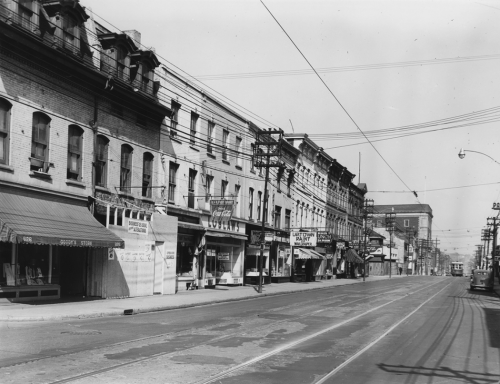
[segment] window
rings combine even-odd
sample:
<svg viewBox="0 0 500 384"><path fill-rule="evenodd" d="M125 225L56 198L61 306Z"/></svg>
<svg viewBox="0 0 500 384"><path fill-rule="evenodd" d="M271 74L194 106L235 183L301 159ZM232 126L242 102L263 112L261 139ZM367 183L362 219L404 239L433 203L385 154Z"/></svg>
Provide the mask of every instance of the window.
<svg viewBox="0 0 500 384"><path fill-rule="evenodd" d="M152 180L153 170L153 164L154 156L150 153L146 152L143 156L143 165L142 188L142 196L148 198L152 198L152 189L151 187L153 179Z"/></svg>
<svg viewBox="0 0 500 384"><path fill-rule="evenodd" d="M210 199L212 194L212 192L213 176L211 176L207 175L206 178L205 182L206 194L206 199L207 203Z"/></svg>
<svg viewBox="0 0 500 384"><path fill-rule="evenodd" d="M227 188L228 182L224 180L222 180L221 185L221 198L225 198L227 193Z"/></svg>
<svg viewBox="0 0 500 384"><path fill-rule="evenodd" d="M79 52L79 34L78 25L76 19L67 13L63 18L63 47L75 53Z"/></svg>
<svg viewBox="0 0 500 384"><path fill-rule="evenodd" d="M190 143L191 145L195 145L196 143L197 122L199 117L196 113L192 112L191 113L190 132Z"/></svg>
<svg viewBox="0 0 500 384"><path fill-rule="evenodd" d="M133 148L125 144L121 146L121 153L120 176L120 191L130 193L131 182L132 170L132 158Z"/></svg>
<svg viewBox="0 0 500 384"><path fill-rule="evenodd" d="M170 161L169 174L169 183L168 198L168 202L171 203L175 203L176 178L176 176L178 168L178 164L171 162Z"/></svg>
<svg viewBox="0 0 500 384"><path fill-rule="evenodd" d="M17 0L18 5L19 21L22 27L27 28L25 29L31 30L31 19L33 15L33 7L32 0Z"/></svg>
<svg viewBox="0 0 500 384"><path fill-rule="evenodd" d="M224 129L223 131L222 144L223 148L222 149L222 159L227 161L227 150L229 138L229 131Z"/></svg>
<svg viewBox="0 0 500 384"><path fill-rule="evenodd" d="M152 93L151 82L153 76L153 72L152 71L147 63L142 63L141 68L142 66L141 81L141 90L147 93Z"/></svg>
<svg viewBox="0 0 500 384"><path fill-rule="evenodd" d="M177 136L177 129L179 116L178 115L180 107L180 105L172 100L171 107L172 112L171 117L171 122L170 137L174 137L173 138Z"/></svg>
<svg viewBox="0 0 500 384"><path fill-rule="evenodd" d="M127 80L126 77L126 68L127 70L126 61L127 55L126 51L122 48L117 46L116 51L116 59L117 73L117 77L122 80Z"/></svg>
<svg viewBox="0 0 500 384"><path fill-rule="evenodd" d="M409 219L404 219L404 227L409 227Z"/></svg>
<svg viewBox="0 0 500 384"><path fill-rule="evenodd" d="M291 219L291 210L286 209L285 212L285 229L290 229Z"/></svg>
<svg viewBox="0 0 500 384"><path fill-rule="evenodd" d="M40 112L35 112L33 115L32 138L31 161L30 170L35 171L48 172L48 151L50 124L51 119L46 115Z"/></svg>
<svg viewBox="0 0 500 384"><path fill-rule="evenodd" d="M262 219L261 214L262 195L262 194L261 190L260 192L259 190L257 197L257 220L261 221L260 220Z"/></svg>
<svg viewBox="0 0 500 384"><path fill-rule="evenodd" d="M0 164L8 164L9 156L10 127L10 120L11 104L5 100L0 99Z"/></svg>
<svg viewBox="0 0 500 384"><path fill-rule="evenodd" d="M236 152L236 165L241 167L242 165L242 158L241 154L242 148L242 139L238 137L236 139L236 146L235 144Z"/></svg>
<svg viewBox="0 0 500 384"><path fill-rule="evenodd" d="M95 171L95 182L97 186L103 187L107 187L107 172L108 150L109 141L105 136L98 135L97 138L96 148Z"/></svg>
<svg viewBox="0 0 500 384"><path fill-rule="evenodd" d="M207 136L207 151L208 153L212 153L213 150L212 145L214 140L215 130L215 123L211 121L208 121Z"/></svg>
<svg viewBox="0 0 500 384"><path fill-rule="evenodd" d="M268 221L268 200L266 195L264 195L264 199L262 204L263 206L263 210L264 222L267 223Z"/></svg>
<svg viewBox="0 0 500 384"><path fill-rule="evenodd" d="M254 194L254 190L253 188L249 188L249 197L248 195L249 203L249 207L248 205L249 213L249 219L253 219L253 206Z"/></svg>
<svg viewBox="0 0 500 384"><path fill-rule="evenodd" d="M189 169L188 188L188 208L195 208L195 186L197 171L193 169Z"/></svg>
<svg viewBox="0 0 500 384"><path fill-rule="evenodd" d="M275 206L274 226L276 230L281 228L281 209L283 209L279 206Z"/></svg>
<svg viewBox="0 0 500 384"><path fill-rule="evenodd" d="M235 185L235 205L236 207L234 212L235 212L236 217L240 217L240 185L236 184Z"/></svg>
<svg viewBox="0 0 500 384"><path fill-rule="evenodd" d="M82 161L82 146L83 130L79 127L75 125L70 125L68 129L68 150L67 179L79 181L82 179L82 171L81 167Z"/></svg>

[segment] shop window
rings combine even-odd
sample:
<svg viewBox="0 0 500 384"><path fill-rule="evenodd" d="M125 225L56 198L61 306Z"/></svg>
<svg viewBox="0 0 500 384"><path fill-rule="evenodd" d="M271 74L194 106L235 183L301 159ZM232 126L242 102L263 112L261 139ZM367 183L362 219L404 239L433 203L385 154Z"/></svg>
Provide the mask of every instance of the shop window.
<svg viewBox="0 0 500 384"><path fill-rule="evenodd" d="M221 198L225 198L227 194L227 190L228 182L229 181L223 180L221 182Z"/></svg>
<svg viewBox="0 0 500 384"><path fill-rule="evenodd" d="M0 164L8 164L9 160L10 124L10 118L12 105L4 99L0 99Z"/></svg>
<svg viewBox="0 0 500 384"><path fill-rule="evenodd" d="M248 195L249 203L249 207L248 205L249 213L248 218L251 219L253 219L253 212L254 194L254 190L253 188L249 188L249 197Z"/></svg>
<svg viewBox="0 0 500 384"><path fill-rule="evenodd" d="M213 153L213 148L212 146L214 141L215 131L215 123L211 121L208 121L207 134L207 152L211 154Z"/></svg>
<svg viewBox="0 0 500 384"><path fill-rule="evenodd" d="M281 227L281 212L282 208L279 206L275 206L275 210L274 225L275 229L280 229Z"/></svg>
<svg viewBox="0 0 500 384"><path fill-rule="evenodd" d="M291 217L291 210L286 209L285 212L285 229L290 229Z"/></svg>
<svg viewBox="0 0 500 384"><path fill-rule="evenodd" d="M227 278L242 277L243 253L243 248L240 246L236 246L224 244L213 244L207 243L207 270L207 277L216 277L222 279ZM226 284L231 282L217 280L219 283Z"/></svg>
<svg viewBox="0 0 500 384"><path fill-rule="evenodd" d="M229 136L229 131L225 129L223 130L222 145L222 159L227 161L228 157L227 148L228 148Z"/></svg>
<svg viewBox="0 0 500 384"><path fill-rule="evenodd" d="M107 187L107 172L108 152L109 140L105 136L97 135L96 149L95 170L95 182L97 186L103 187Z"/></svg>
<svg viewBox="0 0 500 384"><path fill-rule="evenodd" d="M82 151L83 133L83 129L75 125L70 125L68 129L68 140L67 179L77 181L81 181L82 177Z"/></svg>
<svg viewBox="0 0 500 384"><path fill-rule="evenodd" d="M206 200L207 202L210 201L212 194L213 176L211 176L207 175L205 181L206 196Z"/></svg>
<svg viewBox="0 0 500 384"><path fill-rule="evenodd" d="M170 137L175 138L177 135L177 129L179 120L179 116L180 104L179 104L172 100L171 105L171 116Z"/></svg>
<svg viewBox="0 0 500 384"><path fill-rule="evenodd" d="M188 190L188 208L195 208L195 188L197 171L193 169L189 169Z"/></svg>
<svg viewBox="0 0 500 384"><path fill-rule="evenodd" d="M142 188L142 196L148 198L152 198L152 190L151 185L152 187L153 164L154 158L151 153L146 152L143 156L143 165Z"/></svg>
<svg viewBox="0 0 500 384"><path fill-rule="evenodd" d="M195 146L196 142L197 124L199 116L199 115L194 112L191 112L190 131L190 144Z"/></svg>
<svg viewBox="0 0 500 384"><path fill-rule="evenodd" d="M178 164L171 162L170 161L169 174L169 183L168 198L168 202L171 203L175 203L176 182L177 176L176 178L178 168Z"/></svg>
<svg viewBox="0 0 500 384"><path fill-rule="evenodd" d="M131 146L125 144L121 146L121 152L120 175L120 191L127 193L131 192L132 166L132 160L133 150Z"/></svg>
<svg viewBox="0 0 500 384"><path fill-rule="evenodd" d="M49 164L48 160L49 150L49 139L50 123L51 119L46 115L40 112L36 112L33 114L32 135L32 143L30 163L30 171L48 172Z"/></svg>

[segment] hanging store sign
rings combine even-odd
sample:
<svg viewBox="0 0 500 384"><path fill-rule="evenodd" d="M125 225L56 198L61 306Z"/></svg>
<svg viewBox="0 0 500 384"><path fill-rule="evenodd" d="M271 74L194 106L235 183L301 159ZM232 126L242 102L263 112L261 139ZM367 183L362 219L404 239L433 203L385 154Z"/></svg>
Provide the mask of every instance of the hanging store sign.
<svg viewBox="0 0 500 384"><path fill-rule="evenodd" d="M229 253L219 253L217 259L223 261L228 261L230 260L230 256Z"/></svg>
<svg viewBox="0 0 500 384"><path fill-rule="evenodd" d="M148 235L148 222L143 220L129 219L128 222L128 232L131 233L142 235Z"/></svg>
<svg viewBox="0 0 500 384"><path fill-rule="evenodd" d="M257 230L253 230L251 231L250 244L253 245L261 245L262 243L262 231ZM265 243L269 243L273 241L274 239L274 233L272 232L264 232L264 241Z"/></svg>
<svg viewBox="0 0 500 384"><path fill-rule="evenodd" d="M291 232L290 237L290 245L292 246L311 247L315 247L317 244L317 232Z"/></svg>
<svg viewBox="0 0 500 384"><path fill-rule="evenodd" d="M211 212L211 219L213 222L227 224L231 219L235 203L234 200L228 200L222 199L224 200L210 200Z"/></svg>
<svg viewBox="0 0 500 384"><path fill-rule="evenodd" d="M317 234L317 243L324 244L330 244L332 241L332 234L331 232L323 231L318 231Z"/></svg>

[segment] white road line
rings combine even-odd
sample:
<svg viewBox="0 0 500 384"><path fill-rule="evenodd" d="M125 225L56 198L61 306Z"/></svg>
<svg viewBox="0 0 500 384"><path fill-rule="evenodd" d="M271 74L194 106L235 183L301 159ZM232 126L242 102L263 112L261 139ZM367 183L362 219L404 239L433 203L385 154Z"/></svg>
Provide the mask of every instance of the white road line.
<svg viewBox="0 0 500 384"><path fill-rule="evenodd" d="M398 326L419 310L423 306L426 304L451 284L448 284L439 291L417 307L417 308L410 313L401 320L392 326L380 336L375 340L370 343L366 346L337 367L319 380L314 382L314 384L321 384L334 375L343 368L358 357L369 349L383 338Z"/></svg>
<svg viewBox="0 0 500 384"><path fill-rule="evenodd" d="M441 281L430 285L388 302L377 307L371 309L337 324L295 341L284 345L271 351L247 361L214 376L206 380L196 382L193 384L208 384L225 377L236 371L265 359L269 357L307 341L344 325L370 313L402 299L410 294L412 294L431 287L437 284L441 283ZM438 293L445 289L449 284L441 290ZM342 366L346 365L345 361ZM429 298L424 304L430 300ZM410 314L411 316L415 311ZM352 361L350 359L346 361ZM421 307L420 305L417 309Z"/></svg>

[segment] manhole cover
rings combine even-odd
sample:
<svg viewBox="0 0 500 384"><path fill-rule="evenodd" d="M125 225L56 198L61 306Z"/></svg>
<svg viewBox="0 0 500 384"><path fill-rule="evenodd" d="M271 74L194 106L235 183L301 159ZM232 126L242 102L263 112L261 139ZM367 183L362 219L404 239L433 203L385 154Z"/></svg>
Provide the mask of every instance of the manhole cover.
<svg viewBox="0 0 500 384"><path fill-rule="evenodd" d="M69 331L61 332L61 334L78 335L84 335L82 336L91 335L97 335L101 334L101 332L92 330L89 330L85 331Z"/></svg>

